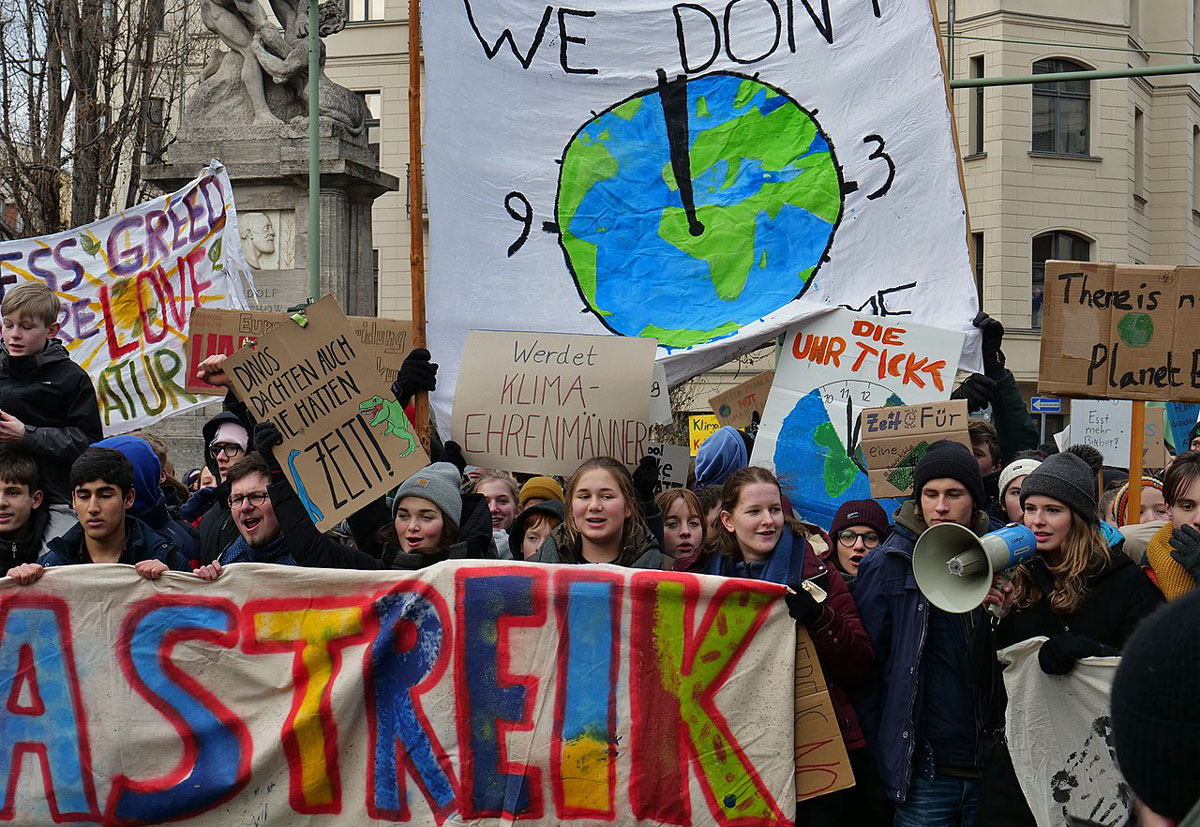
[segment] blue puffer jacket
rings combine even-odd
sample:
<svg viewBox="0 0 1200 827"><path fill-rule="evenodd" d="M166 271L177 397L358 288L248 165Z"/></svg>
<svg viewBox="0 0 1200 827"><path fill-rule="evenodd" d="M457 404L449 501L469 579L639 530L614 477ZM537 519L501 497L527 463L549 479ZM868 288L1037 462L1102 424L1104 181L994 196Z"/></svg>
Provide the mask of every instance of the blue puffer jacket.
<svg viewBox="0 0 1200 827"><path fill-rule="evenodd" d="M912 552L925 523L915 514L915 503L909 500L896 512L894 529L886 541L863 558L854 594L863 623L870 637L875 655L874 676L856 698L856 706L869 748L874 752L881 780L890 799L897 802L905 801L914 765L914 755L922 733L920 693L923 687L920 665L928 631L930 604L916 586L912 564ZM971 527L978 535L1003 525L977 510Z"/></svg>

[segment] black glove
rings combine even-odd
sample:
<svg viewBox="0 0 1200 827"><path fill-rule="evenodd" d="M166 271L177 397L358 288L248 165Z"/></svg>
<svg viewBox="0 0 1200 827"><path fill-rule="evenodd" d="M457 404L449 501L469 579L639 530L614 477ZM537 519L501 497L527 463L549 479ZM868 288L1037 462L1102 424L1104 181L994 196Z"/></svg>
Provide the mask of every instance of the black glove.
<svg viewBox="0 0 1200 827"><path fill-rule="evenodd" d="M270 421L258 423L254 427L254 441L255 447L265 461L273 477L282 475L282 470L274 454L274 447L282 444L283 438L276 426Z"/></svg>
<svg viewBox="0 0 1200 827"><path fill-rule="evenodd" d="M743 429L746 434L753 438L756 436L761 423L761 417L759 411L753 411L751 418L751 423Z"/></svg>
<svg viewBox="0 0 1200 827"><path fill-rule="evenodd" d="M981 350L986 373L991 374L995 371L1004 369L1005 358L1001 349L1004 332L1004 327L999 321L980 311L973 320L973 325L979 329L982 334Z"/></svg>
<svg viewBox="0 0 1200 827"><path fill-rule="evenodd" d="M449 441L443 444L441 454L436 461L442 461L447 462L455 466L459 472L460 476L465 472L467 463L462 453L461 448L455 441Z"/></svg>
<svg viewBox="0 0 1200 827"><path fill-rule="evenodd" d="M1117 654L1117 650L1085 636L1072 633L1063 633L1051 637L1043 644L1039 652L1039 664L1043 672L1050 675L1067 675L1073 670L1077 661L1086 657L1112 655Z"/></svg>
<svg viewBox="0 0 1200 827"><path fill-rule="evenodd" d="M958 388L953 391L950 398L967 400L969 413L981 410L993 403L997 387L996 381L982 374L975 373L967 377Z"/></svg>
<svg viewBox="0 0 1200 827"><path fill-rule="evenodd" d="M439 366L431 361L431 354L427 349L418 348L411 351L405 358L391 387L393 395L402 406L406 406L416 392L432 392L436 387L436 374Z"/></svg>
<svg viewBox="0 0 1200 827"><path fill-rule="evenodd" d="M659 458L647 455L642 458L632 475L633 484L639 504L648 505L653 504L659 477Z"/></svg>
<svg viewBox="0 0 1200 827"><path fill-rule="evenodd" d="M1168 543L1173 549L1169 555L1199 582L1200 580L1200 532L1190 525L1181 525L1173 530Z"/></svg>
<svg viewBox="0 0 1200 827"><path fill-rule="evenodd" d="M795 583L788 586L790 590L785 596L785 600L790 616L799 623L809 626L819 618L821 611L821 606L810 593L803 588L801 584Z"/></svg>

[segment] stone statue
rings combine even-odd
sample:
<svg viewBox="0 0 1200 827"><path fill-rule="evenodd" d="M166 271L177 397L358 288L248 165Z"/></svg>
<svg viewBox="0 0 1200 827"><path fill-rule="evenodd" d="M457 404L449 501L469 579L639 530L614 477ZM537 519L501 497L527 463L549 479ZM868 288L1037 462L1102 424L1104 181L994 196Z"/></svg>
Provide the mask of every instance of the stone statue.
<svg viewBox="0 0 1200 827"><path fill-rule="evenodd" d="M285 123L301 129L308 123L308 24L306 0L269 0L272 11L283 29L273 23L257 0L201 0L201 17L206 27L229 49L216 51L206 67L200 83L187 107L182 132L245 132L246 124L260 128L282 128ZM318 80L320 88L320 118L332 120L350 138L361 144L365 139L366 106L355 93L329 80L322 71ZM324 37L342 30L346 24L339 0L328 0L320 5L319 37ZM324 66L325 50L321 43L320 60Z"/></svg>
<svg viewBox="0 0 1200 827"><path fill-rule="evenodd" d="M250 266L256 270L266 269L264 259L273 255L276 251L276 242L275 229L269 217L261 212L247 212L239 217L239 233L243 252Z"/></svg>

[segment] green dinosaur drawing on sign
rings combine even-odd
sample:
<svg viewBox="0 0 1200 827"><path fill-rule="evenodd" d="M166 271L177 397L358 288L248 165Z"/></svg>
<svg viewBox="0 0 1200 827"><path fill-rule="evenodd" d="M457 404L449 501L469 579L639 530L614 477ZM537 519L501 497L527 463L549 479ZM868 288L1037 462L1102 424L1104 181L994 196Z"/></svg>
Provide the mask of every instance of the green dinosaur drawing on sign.
<svg viewBox="0 0 1200 827"><path fill-rule="evenodd" d="M415 451L418 443L402 406L395 400L386 400L377 395L360 403L360 411L364 414L373 416L368 425L374 427L384 423L383 436L396 436L407 441L407 448L398 456L402 458L407 457Z"/></svg>

